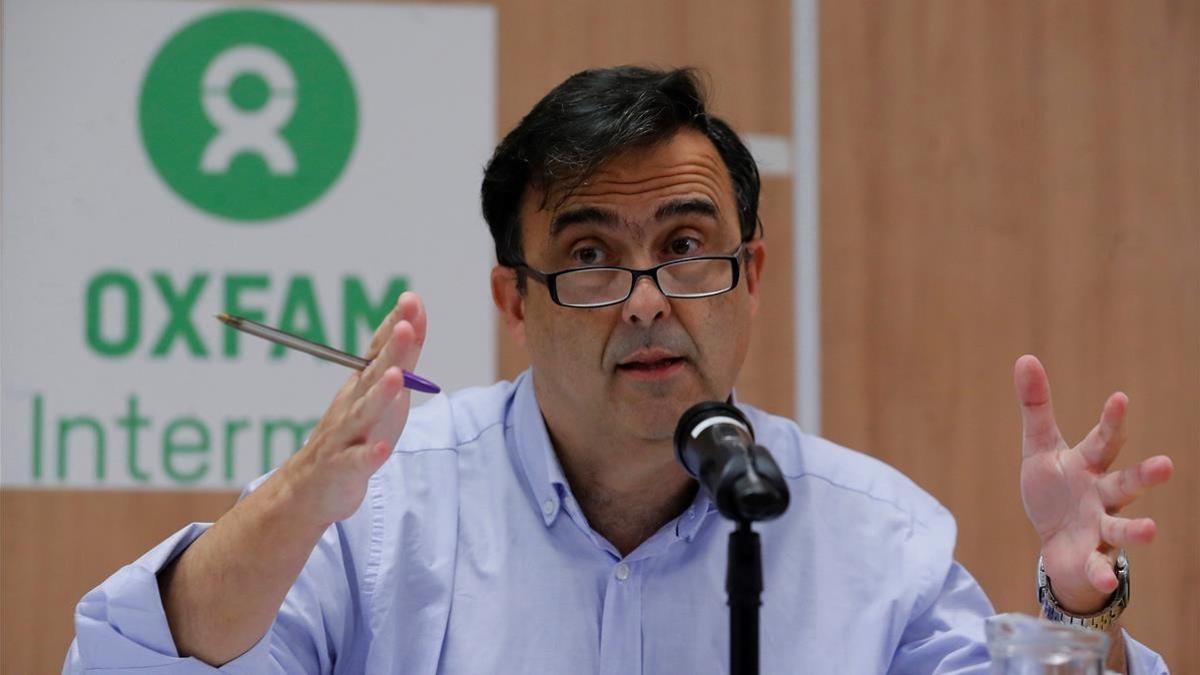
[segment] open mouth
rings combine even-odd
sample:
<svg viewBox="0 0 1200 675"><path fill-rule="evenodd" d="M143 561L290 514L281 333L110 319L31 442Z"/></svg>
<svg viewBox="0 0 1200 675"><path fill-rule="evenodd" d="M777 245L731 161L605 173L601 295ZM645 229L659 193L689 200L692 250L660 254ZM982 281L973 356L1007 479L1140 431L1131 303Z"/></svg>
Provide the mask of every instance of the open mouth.
<svg viewBox="0 0 1200 675"><path fill-rule="evenodd" d="M667 369L674 365L683 361L683 357L671 357L649 361L638 361L617 365L618 369L641 372L653 372Z"/></svg>

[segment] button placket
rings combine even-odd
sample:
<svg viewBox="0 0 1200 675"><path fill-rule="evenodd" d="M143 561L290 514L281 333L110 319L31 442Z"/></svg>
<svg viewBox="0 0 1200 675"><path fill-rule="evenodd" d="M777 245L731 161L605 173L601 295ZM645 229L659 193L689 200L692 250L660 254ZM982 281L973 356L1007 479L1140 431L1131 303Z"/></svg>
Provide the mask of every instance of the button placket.
<svg viewBox="0 0 1200 675"><path fill-rule="evenodd" d="M601 626L600 662L601 666L600 675L624 675L642 672L642 643L643 619L640 577L634 574L634 564L621 560L611 568L610 576L606 585Z"/></svg>

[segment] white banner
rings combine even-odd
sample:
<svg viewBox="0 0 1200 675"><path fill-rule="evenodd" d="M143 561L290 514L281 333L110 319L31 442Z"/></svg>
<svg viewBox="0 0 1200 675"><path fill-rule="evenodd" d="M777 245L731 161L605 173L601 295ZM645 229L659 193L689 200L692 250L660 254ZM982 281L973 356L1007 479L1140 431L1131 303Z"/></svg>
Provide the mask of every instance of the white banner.
<svg viewBox="0 0 1200 675"><path fill-rule="evenodd" d="M430 316L427 344L417 371L448 390L494 380L494 319L488 281L493 249L478 204L480 177L495 140L495 17L491 7L277 3L260 6L198 2L15 0L5 3L3 28L2 209L2 484L6 486L125 488L237 488L293 453L349 371L224 328L213 318L219 311L248 316L347 351L362 353L374 326L405 287L422 293Z"/></svg>

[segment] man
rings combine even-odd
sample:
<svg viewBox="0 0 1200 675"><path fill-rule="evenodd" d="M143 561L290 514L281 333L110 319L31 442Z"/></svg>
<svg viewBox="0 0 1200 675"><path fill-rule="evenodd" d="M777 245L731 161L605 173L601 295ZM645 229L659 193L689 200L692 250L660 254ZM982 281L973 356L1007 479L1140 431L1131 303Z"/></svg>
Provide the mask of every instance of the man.
<svg viewBox="0 0 1200 675"><path fill-rule="evenodd" d="M729 126L707 113L691 73L624 68L578 73L548 94L499 146L483 178L483 207L500 261L491 274L494 299L513 335L529 349L533 368L515 381L437 398L411 412L400 369L414 369L425 336L426 314L416 294L404 294L369 346L372 365L343 386L306 445L210 528L192 524L84 597L65 670L138 668L140 673L228 672L697 673L721 671L729 664L724 582L727 524L674 460L671 435L682 412L698 401L728 399L747 350L767 248L757 232L758 175L753 160ZM761 526L766 594L761 618L763 672L978 672L987 668L981 621L993 612L977 583L952 559L955 525L945 509L898 473L872 459L802 433L792 422L743 406L762 444L771 449L789 484L793 503L784 517ZM1067 446L1055 427L1046 375L1035 358L1022 357L1015 370L1025 429L1022 489L1029 515L1043 542L1047 606L1066 615L1119 614L1127 585L1114 571L1114 549L1153 538L1154 522L1110 515L1171 473L1170 459L1157 456L1121 473L1105 473L1122 444L1125 397L1112 395L1096 428L1075 449ZM1161 660L1114 628L1113 664L1128 654L1134 673L1166 672Z"/></svg>

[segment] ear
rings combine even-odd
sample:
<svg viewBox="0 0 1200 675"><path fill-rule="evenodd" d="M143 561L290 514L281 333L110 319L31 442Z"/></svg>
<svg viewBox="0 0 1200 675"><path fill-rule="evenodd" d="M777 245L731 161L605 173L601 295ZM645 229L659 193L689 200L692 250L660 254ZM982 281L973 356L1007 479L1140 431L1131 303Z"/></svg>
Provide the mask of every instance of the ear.
<svg viewBox="0 0 1200 675"><path fill-rule="evenodd" d="M761 288L762 274L766 256L766 245L762 237L746 243L745 247L750 256L744 265L743 272L744 280L750 299L751 316L754 316L757 312L761 295Z"/></svg>
<svg viewBox="0 0 1200 675"><path fill-rule="evenodd" d="M491 273L491 288L494 302L515 341L520 345L525 346L524 315L524 297L517 288L517 271L510 267L495 265Z"/></svg>

